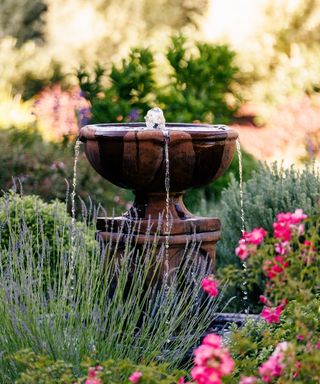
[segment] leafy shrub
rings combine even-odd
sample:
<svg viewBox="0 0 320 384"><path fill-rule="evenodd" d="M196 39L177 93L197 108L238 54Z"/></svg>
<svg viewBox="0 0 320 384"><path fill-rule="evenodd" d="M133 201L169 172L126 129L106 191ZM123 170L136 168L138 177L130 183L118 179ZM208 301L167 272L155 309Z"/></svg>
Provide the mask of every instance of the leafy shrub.
<svg viewBox="0 0 320 384"><path fill-rule="evenodd" d="M232 87L237 69L233 63L235 54L226 46L214 45L200 43L196 45L197 54L192 56L185 46L186 40L183 36L172 38L172 45L166 54L170 66L171 76L168 82L164 87L160 87L154 79L154 70L155 64L152 52L148 49L132 49L128 59L123 60L119 68L113 65L111 71L108 75L109 86L103 87L102 83L104 72L102 66L97 66L92 77L83 68L78 71L79 84L85 96L92 103L92 122L132 121L143 120L142 118L155 102L160 103L168 121L187 122L197 121L215 123L228 121L236 109L239 103L239 98L232 89Z"/></svg>
<svg viewBox="0 0 320 384"><path fill-rule="evenodd" d="M309 216L316 212L319 205L320 187L320 174L316 167L307 164L302 170L296 170L293 166L287 170L276 164L271 165L273 166L261 165L258 170L253 172L251 179L244 183L244 205L246 229L251 230L254 228L262 227L271 232L273 222L278 212L294 211L296 207L301 207ZM221 205L216 215L222 220L222 239L219 241L217 249L218 255L218 262L220 266L237 262L234 250L241 235L240 194L239 183L233 178L229 187L222 192Z"/></svg>
<svg viewBox="0 0 320 384"><path fill-rule="evenodd" d="M278 377L274 377L272 382L280 384L301 383L315 384L319 382L320 376L319 366L320 360L320 352L318 342L320 336L317 315L318 309L320 304L319 299L315 298L309 302L303 304L294 300L288 304L283 313L280 324L268 324L263 321L248 321L242 329L235 327L232 328L228 345L235 360L236 366L233 378L226 382L232 384L238 384L241 376L249 377L252 376L256 377L255 384L261 384L265 382L259 378L258 368L267 361L279 343L285 343L288 349L282 367L281 371Z"/></svg>
<svg viewBox="0 0 320 384"><path fill-rule="evenodd" d="M0 161L3 165L0 177L0 186L2 190L7 190L13 187L14 183L12 178L21 180L23 190L25 194L36 194L46 201L53 199L58 199L61 201L65 201L68 184L71 185L73 176L74 156L74 143L67 140L59 143L45 142L40 134L34 129L23 129L18 130L13 128L0 130L0 137L2 150L0 153ZM121 213L126 210L127 201L131 198L130 192L121 190L104 180L101 176L96 173L87 160L80 147L80 153L79 160L77 164L77 193L79 197L85 200L90 196L94 204L100 203L105 209L111 212L114 208L115 213Z"/></svg>
<svg viewBox="0 0 320 384"><path fill-rule="evenodd" d="M130 53L128 59L123 59L121 67L114 66L113 64L109 76L110 87L103 88L102 83L104 73L104 69L98 65L95 69L93 79L91 79L88 73L83 68L79 70L77 75L81 89L87 99L91 102L92 122L95 123L107 122L136 121L142 118L147 112L154 99L155 83L153 76L154 59L150 49L133 49Z"/></svg>
<svg viewBox="0 0 320 384"><path fill-rule="evenodd" d="M224 123L229 121L239 105L239 97L232 88L235 76L238 70L234 63L235 53L229 49L226 45L212 45L205 43L196 43L196 54L190 54L186 47L186 38L182 36L172 38L172 44L166 55L171 67L171 78L163 93L159 95L159 99L165 110L165 115L168 121L189 122L196 120L209 123Z"/></svg>
<svg viewBox="0 0 320 384"><path fill-rule="evenodd" d="M96 379L98 383L128 383L129 376L134 372L141 372L142 375L139 381L142 384L173 384L177 382L179 377L183 376L183 371L175 371L169 373L168 365L162 364L158 364L152 363L147 366L142 364L135 364L129 360L115 360L110 359L100 362L88 358L82 363L81 378L77 377L72 371L72 366L60 360L56 361L47 356L43 355L38 356L33 352L26 350L21 350L9 358L23 366L24 369L20 376L15 382L17 384L33 384L40 381L46 384L63 384L84 383L86 379L84 378L89 371L93 371L94 367L98 367L97 375Z"/></svg>
<svg viewBox="0 0 320 384"><path fill-rule="evenodd" d="M0 248L3 255L10 251L12 238L19 239L22 231L27 231L27 235L32 246L32 253L39 258L42 253L40 245L46 243L46 249L50 254L50 262L55 268L61 250L70 252L70 239L72 228L72 217L68 214L66 206L64 203L56 201L48 203L45 202L35 195L23 196L10 192L0 198L0 225L1 229L0 240ZM75 231L84 231L85 234L84 239L88 247L95 247L96 243L93 231L86 234L85 228L85 224L81 222L75 222ZM1 262L4 263L4 257Z"/></svg>

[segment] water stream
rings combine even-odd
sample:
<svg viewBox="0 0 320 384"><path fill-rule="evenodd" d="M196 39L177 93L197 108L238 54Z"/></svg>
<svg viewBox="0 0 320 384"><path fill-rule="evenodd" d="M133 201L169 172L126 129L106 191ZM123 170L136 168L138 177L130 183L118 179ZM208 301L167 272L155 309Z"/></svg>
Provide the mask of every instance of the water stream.
<svg viewBox="0 0 320 384"><path fill-rule="evenodd" d="M239 172L239 184L240 204L240 208L241 228L241 232L243 236L246 227L245 224L244 200L243 197L243 166L242 159L241 146L239 138L236 141L236 147L238 156ZM243 283L242 281L243 290L242 288L243 294L243 299L244 311L247 316L249 313L248 290L247 292L247 265L246 260L242 261L243 275Z"/></svg>
<svg viewBox="0 0 320 384"><path fill-rule="evenodd" d="M164 143L165 165L165 185L166 195L165 218L165 272L168 277L169 271L169 250L170 230L170 224L169 220L170 220L169 214L170 194L170 173L169 166L170 168L169 153L169 149L170 135L168 130L164 128L163 132L164 136Z"/></svg>
<svg viewBox="0 0 320 384"><path fill-rule="evenodd" d="M77 181L77 165L79 157L81 140L77 139L74 148L74 156L73 177L72 181L71 204L71 213L72 217L71 224L71 248L70 271L70 275L69 273L70 283L71 295L73 295L72 291L74 290L75 277L74 273L75 263L76 250L75 241L75 230L76 214L75 201Z"/></svg>
<svg viewBox="0 0 320 384"><path fill-rule="evenodd" d="M146 129L153 129L162 130L164 139L164 150L165 172L165 187L166 195L164 216L165 220L164 224L165 244L165 262L164 281L167 282L169 275L169 252L170 230L170 212L169 208L170 202L170 172L169 168L170 164L169 157L169 150L170 134L168 129L166 128L164 115L162 110L157 107L150 109L145 117L146 125Z"/></svg>

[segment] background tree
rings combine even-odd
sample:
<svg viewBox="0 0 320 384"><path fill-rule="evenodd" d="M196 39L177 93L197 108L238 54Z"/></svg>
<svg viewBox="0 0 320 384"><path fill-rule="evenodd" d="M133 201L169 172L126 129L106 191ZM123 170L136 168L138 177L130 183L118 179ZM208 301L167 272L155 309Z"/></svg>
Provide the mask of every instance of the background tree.
<svg viewBox="0 0 320 384"><path fill-rule="evenodd" d="M48 9L47 4L42 0L0 0L0 38L6 36L11 36L17 38L17 45L20 46L27 41L32 40L43 42L45 38L44 33L44 29L45 21L44 16Z"/></svg>

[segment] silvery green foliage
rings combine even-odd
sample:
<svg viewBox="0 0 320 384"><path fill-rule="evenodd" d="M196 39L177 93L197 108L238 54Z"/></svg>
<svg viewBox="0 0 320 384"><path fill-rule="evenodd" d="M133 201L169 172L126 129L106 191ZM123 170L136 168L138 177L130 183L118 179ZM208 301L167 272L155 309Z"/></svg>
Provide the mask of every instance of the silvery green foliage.
<svg viewBox="0 0 320 384"><path fill-rule="evenodd" d="M135 363L143 361L147 364L153 362L165 362L173 368L179 366L190 349L199 342L200 338L210 325L219 301L204 295L201 286L201 279L208 274L207 265L197 258L198 244L190 244L179 267L168 275L163 275L162 269L165 255L164 247L157 247L157 239L150 238L142 247L136 248L134 227L125 234L117 233L114 241L98 245L94 238L97 215L103 213L82 206L83 220L74 224L68 220L65 208L59 203L55 210L38 199L21 198L18 194L7 194L1 199L0 241L5 234L6 238L0 248L0 383L13 382L19 372L19 367L3 357L26 348L38 354L44 354L53 359L61 359L77 368L81 360L93 355L97 360L130 358ZM51 213L54 219L51 223L48 217ZM125 239L124 243L119 242L120 238ZM95 246L89 240L91 236ZM45 207L50 211L38 208ZM122 251L117 253L118 246Z"/></svg>
<svg viewBox="0 0 320 384"><path fill-rule="evenodd" d="M297 170L294 166L288 169L284 169L282 165L274 163L270 166L265 164L261 164L258 170L254 172L252 178L244 183L244 205L246 230L251 230L256 227L263 227L272 234L272 224L278 212L292 212L300 207L309 215L315 214L320 202L320 170L314 165L305 165L301 170ZM221 219L222 225L222 237L218 245L218 261L219 265L223 265L236 262L236 258L234 250L237 243L241 235L240 201L239 182L233 178L228 188L223 191L221 203L219 211L216 215Z"/></svg>

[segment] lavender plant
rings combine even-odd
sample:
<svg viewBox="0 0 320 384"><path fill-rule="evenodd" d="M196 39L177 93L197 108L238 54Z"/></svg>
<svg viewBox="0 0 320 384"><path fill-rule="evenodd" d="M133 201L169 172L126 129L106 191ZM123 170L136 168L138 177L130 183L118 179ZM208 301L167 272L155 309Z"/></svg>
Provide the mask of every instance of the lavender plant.
<svg viewBox="0 0 320 384"><path fill-rule="evenodd" d="M1 220L0 237L6 227L9 235L6 245L2 244L0 251L0 315L1 319L0 338L0 382L12 381L19 373L19 366L5 357L24 348L28 348L38 354L43 353L54 359L62 359L77 367L82 359L93 354L99 359L111 358L116 359L129 358L134 362L166 362L172 367L177 366L189 350L199 339L201 334L208 328L217 304L212 298L202 296L200 280L206 275L206 268L193 257L196 252L195 243L186 249L185 262L170 277L170 284L159 279L164 255L155 242L146 243L141 250L136 249L133 234L128 235L122 257L116 256L119 241L95 246L88 239L93 235L97 210L83 210L83 223L72 227L72 221L58 219L68 213L57 210L55 224L52 228L52 234L56 237L55 260L52 264L52 248L42 222L41 212L35 208L33 213L40 224L36 229L37 237L34 236L34 228L25 220L23 211L17 208L16 217L20 226L14 225L6 206L11 200L6 196L2 202L2 213L6 216ZM61 241L61 233L68 234L67 241ZM10 199L19 199L14 194Z"/></svg>

